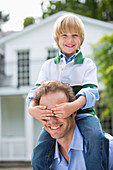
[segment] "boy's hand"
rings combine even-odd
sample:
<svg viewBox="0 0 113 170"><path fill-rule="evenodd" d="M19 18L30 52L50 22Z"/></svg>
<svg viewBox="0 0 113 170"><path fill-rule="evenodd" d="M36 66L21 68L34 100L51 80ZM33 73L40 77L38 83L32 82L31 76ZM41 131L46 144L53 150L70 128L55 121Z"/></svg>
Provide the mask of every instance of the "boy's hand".
<svg viewBox="0 0 113 170"><path fill-rule="evenodd" d="M64 103L56 105L55 107L51 109L56 117L63 118L69 117L71 114L75 112L75 108L73 108L73 104L71 102L67 103L69 102L65 103Z"/></svg>
<svg viewBox="0 0 113 170"><path fill-rule="evenodd" d="M29 108L29 111L30 115L31 115L35 118L41 121L42 122L46 122L44 121L49 120L51 116L55 116L54 115L52 111L53 110L47 110L46 106L42 106L38 105L39 106L32 106L34 107L30 106Z"/></svg>

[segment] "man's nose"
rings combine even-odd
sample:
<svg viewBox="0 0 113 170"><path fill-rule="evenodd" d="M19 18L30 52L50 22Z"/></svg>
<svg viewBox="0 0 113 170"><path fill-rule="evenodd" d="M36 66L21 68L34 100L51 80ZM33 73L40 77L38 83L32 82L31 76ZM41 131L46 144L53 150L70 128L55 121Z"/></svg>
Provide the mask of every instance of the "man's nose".
<svg viewBox="0 0 113 170"><path fill-rule="evenodd" d="M52 116L51 116L49 120L49 123L54 123L58 121L57 118L58 117Z"/></svg>

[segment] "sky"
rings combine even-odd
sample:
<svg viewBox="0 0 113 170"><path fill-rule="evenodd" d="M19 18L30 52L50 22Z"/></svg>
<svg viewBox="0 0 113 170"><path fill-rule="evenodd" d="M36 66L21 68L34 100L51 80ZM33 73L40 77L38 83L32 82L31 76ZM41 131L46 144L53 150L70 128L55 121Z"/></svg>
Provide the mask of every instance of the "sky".
<svg viewBox="0 0 113 170"><path fill-rule="evenodd" d="M41 5L42 0L0 0L0 11L3 11L4 14L10 14L10 20L4 24L2 26L3 31L21 31L23 28L24 19L27 17L32 17L36 18L41 16L42 14L41 8L40 3Z"/></svg>

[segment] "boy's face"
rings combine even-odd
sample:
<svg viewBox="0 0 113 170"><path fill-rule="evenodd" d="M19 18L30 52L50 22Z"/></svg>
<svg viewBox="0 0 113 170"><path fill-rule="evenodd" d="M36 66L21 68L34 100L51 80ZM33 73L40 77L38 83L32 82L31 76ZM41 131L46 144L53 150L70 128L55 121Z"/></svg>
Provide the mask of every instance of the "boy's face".
<svg viewBox="0 0 113 170"><path fill-rule="evenodd" d="M76 53L76 50L80 48L80 43L81 45L80 38L77 33L64 33L60 35L59 40L59 46L61 50L61 52L65 55L67 55L65 56L69 59L72 55Z"/></svg>

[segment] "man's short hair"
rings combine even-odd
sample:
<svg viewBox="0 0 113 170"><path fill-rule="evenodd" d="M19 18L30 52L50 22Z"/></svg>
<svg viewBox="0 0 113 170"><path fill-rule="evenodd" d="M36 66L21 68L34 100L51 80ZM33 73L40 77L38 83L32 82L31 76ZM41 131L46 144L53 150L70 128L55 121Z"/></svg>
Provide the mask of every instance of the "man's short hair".
<svg viewBox="0 0 113 170"><path fill-rule="evenodd" d="M71 102L75 100L75 98L73 90L69 85L65 84L62 82L55 80L51 80L53 81L46 82L44 83L35 90L35 93L34 98L35 102L38 106L40 103L40 99L42 95L45 95L50 92L55 92L60 91L64 92L67 98L67 102Z"/></svg>

